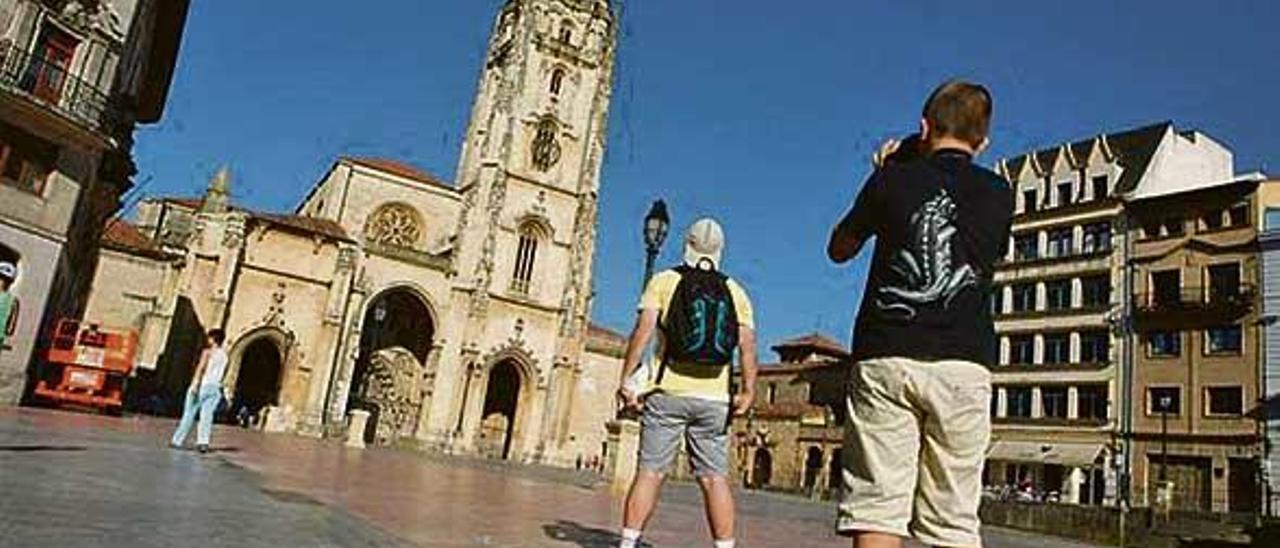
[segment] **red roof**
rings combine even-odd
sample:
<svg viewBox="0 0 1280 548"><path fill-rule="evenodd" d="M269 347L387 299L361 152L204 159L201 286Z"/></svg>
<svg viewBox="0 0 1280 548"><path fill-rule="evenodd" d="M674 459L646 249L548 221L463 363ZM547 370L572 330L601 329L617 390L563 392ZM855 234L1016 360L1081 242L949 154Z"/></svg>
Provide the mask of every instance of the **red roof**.
<svg viewBox="0 0 1280 548"><path fill-rule="evenodd" d="M446 183L426 172L412 165L392 159L368 157L343 157L342 160L369 168L426 184L452 190L452 185Z"/></svg>
<svg viewBox="0 0 1280 548"><path fill-rule="evenodd" d="M773 349L786 348L809 348L843 355L848 353L844 346L838 342L833 338L819 332L815 332L803 336L785 340L775 345Z"/></svg>
<svg viewBox="0 0 1280 548"><path fill-rule="evenodd" d="M263 212L249 211L249 215L255 219L262 220L277 225L309 233L314 233L345 241L354 241L339 224L331 220L297 215L267 213Z"/></svg>
<svg viewBox="0 0 1280 548"><path fill-rule="evenodd" d="M592 337L596 337L625 343L629 339L623 334L593 322L588 325L588 335Z"/></svg>
<svg viewBox="0 0 1280 548"><path fill-rule="evenodd" d="M142 232L135 226L125 220L113 219L106 226L101 238L102 244L108 248L129 253L158 258L168 257L167 253L153 240Z"/></svg>
<svg viewBox="0 0 1280 548"><path fill-rule="evenodd" d="M778 363L760 364L758 371L759 375L775 375L792 374L812 370L841 366L844 362L837 360L818 360L812 361L793 363Z"/></svg>
<svg viewBox="0 0 1280 548"><path fill-rule="evenodd" d="M194 210L199 210L203 203L203 198L177 197L165 197L161 199L166 202L171 203Z"/></svg>

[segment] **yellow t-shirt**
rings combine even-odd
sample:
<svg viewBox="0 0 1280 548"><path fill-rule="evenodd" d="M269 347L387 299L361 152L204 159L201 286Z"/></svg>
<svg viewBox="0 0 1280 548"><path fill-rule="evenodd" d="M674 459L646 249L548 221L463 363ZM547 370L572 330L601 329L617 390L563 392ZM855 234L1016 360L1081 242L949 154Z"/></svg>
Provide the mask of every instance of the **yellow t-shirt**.
<svg viewBox="0 0 1280 548"><path fill-rule="evenodd" d="M658 344L649 368L649 390L655 389L675 395L720 401L730 401L729 387L730 363L718 368L692 364L667 364L660 383L656 381L665 346L660 326L657 334ZM681 276L672 269L657 274L652 278L640 300L639 310L659 310L659 327L665 320L669 306ZM754 329L754 317L752 305L745 291L736 281L729 279L727 283L733 301L739 326Z"/></svg>

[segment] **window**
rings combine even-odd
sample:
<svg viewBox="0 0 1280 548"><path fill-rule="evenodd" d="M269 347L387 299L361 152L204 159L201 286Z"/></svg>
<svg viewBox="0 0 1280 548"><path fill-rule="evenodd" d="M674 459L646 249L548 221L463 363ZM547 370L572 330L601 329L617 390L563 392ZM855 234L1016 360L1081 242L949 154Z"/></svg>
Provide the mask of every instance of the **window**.
<svg viewBox="0 0 1280 548"><path fill-rule="evenodd" d="M41 30L34 52L32 61L22 78L20 87L38 97L51 103L58 103L67 84L69 69L79 42L76 38L54 26L46 24Z"/></svg>
<svg viewBox="0 0 1280 548"><path fill-rule="evenodd" d="M1204 230L1209 231L1221 229L1223 226L1223 212L1220 210L1215 210L1205 213L1201 218L1201 222Z"/></svg>
<svg viewBox="0 0 1280 548"><path fill-rule="evenodd" d="M57 151L56 147L19 128L0 123L0 184L13 187L36 194L42 193L52 165L56 159Z"/></svg>
<svg viewBox="0 0 1280 548"><path fill-rule="evenodd" d="M991 298L991 313L994 315L1000 315L1004 313L1004 288L1000 286L995 286L992 291Z"/></svg>
<svg viewBox="0 0 1280 548"><path fill-rule="evenodd" d="M1026 261L1035 260L1039 258L1038 234L1033 233L1014 236L1015 261Z"/></svg>
<svg viewBox="0 0 1280 548"><path fill-rule="evenodd" d="M1155 414L1166 413L1176 415L1181 413L1181 391L1179 387L1150 387L1147 389L1148 401L1148 414Z"/></svg>
<svg viewBox="0 0 1280 548"><path fill-rule="evenodd" d="M1072 280L1055 280L1046 283L1047 310L1056 311L1072 309Z"/></svg>
<svg viewBox="0 0 1280 548"><path fill-rule="evenodd" d="M1111 293L1111 281L1109 275L1104 274L1085 277L1081 279L1082 297L1082 305L1087 308L1104 308L1110 305Z"/></svg>
<svg viewBox="0 0 1280 548"><path fill-rule="evenodd" d="M1070 334L1062 333L1056 334L1047 334L1043 337L1044 345L1044 363L1049 364L1064 364L1071 363L1070 348Z"/></svg>
<svg viewBox="0 0 1280 548"><path fill-rule="evenodd" d="M1206 346L1205 350L1207 354L1239 354L1242 349L1242 331L1239 325L1227 326L1210 328L1206 330L1205 341Z"/></svg>
<svg viewBox="0 0 1280 548"><path fill-rule="evenodd" d="M1090 384L1077 387L1077 418L1084 420L1106 420L1108 411L1108 387L1104 384Z"/></svg>
<svg viewBox="0 0 1280 548"><path fill-rule="evenodd" d="M1038 209L1037 190L1031 189L1023 191L1022 195L1023 197L1023 209L1024 213L1035 213Z"/></svg>
<svg viewBox="0 0 1280 548"><path fill-rule="evenodd" d="M1092 196L1094 200L1100 200L1105 198L1109 195L1108 184L1108 180L1107 175L1093 176L1091 180L1092 192Z"/></svg>
<svg viewBox="0 0 1280 548"><path fill-rule="evenodd" d="M1007 404L1006 409L1006 416L1011 417L1030 418L1032 415L1032 391L1030 387L1009 387L1006 391Z"/></svg>
<svg viewBox="0 0 1280 548"><path fill-rule="evenodd" d="M1161 237L1161 224L1156 221L1143 221L1141 229L1142 239L1155 239Z"/></svg>
<svg viewBox="0 0 1280 548"><path fill-rule="evenodd" d="M1070 228L1051 230L1048 235L1048 257L1066 257L1073 254L1073 230Z"/></svg>
<svg viewBox="0 0 1280 548"><path fill-rule="evenodd" d="M558 68L552 71L549 88L550 93L554 96L558 96L562 90L563 80L565 76L565 70Z"/></svg>
<svg viewBox="0 0 1280 548"><path fill-rule="evenodd" d="M1034 361L1034 337L1030 335L1010 336L1010 365L1031 365Z"/></svg>
<svg viewBox="0 0 1280 548"><path fill-rule="evenodd" d="M527 222L520 230L515 261L515 265L511 285L512 291L527 296L531 290L531 285L540 237L539 228Z"/></svg>
<svg viewBox="0 0 1280 548"><path fill-rule="evenodd" d="M1268 207L1265 212L1264 227L1267 230L1275 230L1280 229L1280 208L1276 208Z"/></svg>
<svg viewBox="0 0 1280 548"><path fill-rule="evenodd" d="M1229 225L1232 227L1242 227L1250 225L1249 218L1249 204L1239 204L1230 208L1227 213Z"/></svg>
<svg viewBox="0 0 1280 548"><path fill-rule="evenodd" d="M1206 415L1227 416L1238 416L1243 414L1243 389L1239 386L1206 387Z"/></svg>
<svg viewBox="0 0 1280 548"><path fill-rule="evenodd" d="M1012 306L1012 311L1016 313L1035 311L1036 306L1036 286L1032 283L1025 283L1012 286L1013 299Z"/></svg>
<svg viewBox="0 0 1280 548"><path fill-rule="evenodd" d="M1170 271L1155 272L1151 274L1152 291L1150 304L1158 308L1173 307L1179 305L1181 300L1180 271L1176 270L1168 270Z"/></svg>
<svg viewBox="0 0 1280 548"><path fill-rule="evenodd" d="M1097 223L1083 226L1083 232L1082 253L1097 253L1106 252L1111 249L1111 227L1109 223Z"/></svg>
<svg viewBox="0 0 1280 548"><path fill-rule="evenodd" d="M1148 346L1148 352L1151 357L1176 357L1180 355L1181 347L1181 332L1175 331L1156 331L1147 334Z"/></svg>
<svg viewBox="0 0 1280 548"><path fill-rule="evenodd" d="M1096 364L1109 363L1110 359L1110 335L1108 331L1103 330L1081 332L1080 337L1081 346L1080 355L1080 363Z"/></svg>
<svg viewBox="0 0 1280 548"><path fill-rule="evenodd" d="M1231 302L1239 300L1241 296L1240 277L1241 279L1240 263L1229 263L1227 264L1212 265L1208 267L1209 283L1209 302Z"/></svg>
<svg viewBox="0 0 1280 548"><path fill-rule="evenodd" d="M1068 417L1067 407L1068 399L1068 388L1064 386L1062 387L1041 387L1042 416L1046 418L1055 418L1064 419Z"/></svg>
<svg viewBox="0 0 1280 548"><path fill-rule="evenodd" d="M560 42L567 45L572 44L573 34L573 26L572 22L566 20L562 23L558 38Z"/></svg>
<svg viewBox="0 0 1280 548"><path fill-rule="evenodd" d="M1061 207L1070 205L1074 202L1073 189L1073 183L1069 182L1065 182L1057 184L1056 191L1057 206Z"/></svg>
<svg viewBox="0 0 1280 548"><path fill-rule="evenodd" d="M772 382L768 384L767 393L767 402L770 404L776 404L777 389L777 384Z"/></svg>
<svg viewBox="0 0 1280 548"><path fill-rule="evenodd" d="M540 121L537 126L531 148L532 165L536 170L546 172L557 164L561 154L561 148L557 140L558 126L554 119L547 117Z"/></svg>

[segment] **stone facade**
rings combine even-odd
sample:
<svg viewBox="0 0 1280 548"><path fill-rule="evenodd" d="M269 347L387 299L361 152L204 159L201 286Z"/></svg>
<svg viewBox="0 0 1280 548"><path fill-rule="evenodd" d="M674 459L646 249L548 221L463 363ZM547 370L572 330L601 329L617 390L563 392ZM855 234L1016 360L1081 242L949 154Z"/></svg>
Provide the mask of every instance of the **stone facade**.
<svg viewBox="0 0 1280 548"><path fill-rule="evenodd" d="M81 316L98 260L98 241L109 217L120 208L120 195L132 186L132 133L136 123L157 122L163 109L189 2L185 0L0 0L0 258L17 262L20 274L13 291L23 304L16 334L0 352L0 404L17 404L31 385L45 326L60 318Z"/></svg>
<svg viewBox="0 0 1280 548"><path fill-rule="evenodd" d="M289 215L253 211L229 204L230 175L216 175L203 199L149 199L140 208L137 226L155 245L179 256L176 288L164 313L174 327L168 335L143 342L164 347L150 388L164 397L190 372L189 333L217 326L227 330L231 358L228 383L237 389L235 408L246 407L261 427L317 435L344 435L349 410L370 411L367 441L412 444L426 449L572 466L581 458L601 457L621 361L621 337L589 324L597 208L616 37L612 11L604 1L510 0L498 12L454 185L405 164L381 158L340 158ZM100 277L94 295L105 303L127 289L127 280Z"/></svg>

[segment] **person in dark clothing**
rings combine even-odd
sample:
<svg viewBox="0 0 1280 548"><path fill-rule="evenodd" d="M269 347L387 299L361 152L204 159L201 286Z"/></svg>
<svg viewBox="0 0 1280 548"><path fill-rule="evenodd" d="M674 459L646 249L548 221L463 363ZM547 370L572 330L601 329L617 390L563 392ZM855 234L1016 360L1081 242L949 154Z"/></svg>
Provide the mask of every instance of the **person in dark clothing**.
<svg viewBox="0 0 1280 548"><path fill-rule="evenodd" d="M996 362L998 347L989 304L994 266L1007 250L1013 205L1009 183L996 174L973 163L973 157L986 147L992 108L990 92L976 84L954 80L937 88L926 102L919 138L896 148L890 145L876 155L877 169L864 184L850 212L836 226L827 247L831 260L843 264L856 256L868 240L876 239L874 254L854 332L853 363L848 394L843 487L837 530L854 538L854 547L901 546L905 537L914 536L926 544L942 546L981 546L977 511L981 493L981 467L991 431L988 410L991 388L987 366Z"/></svg>

